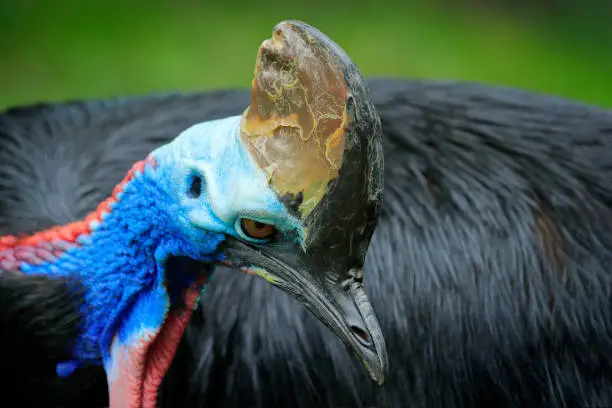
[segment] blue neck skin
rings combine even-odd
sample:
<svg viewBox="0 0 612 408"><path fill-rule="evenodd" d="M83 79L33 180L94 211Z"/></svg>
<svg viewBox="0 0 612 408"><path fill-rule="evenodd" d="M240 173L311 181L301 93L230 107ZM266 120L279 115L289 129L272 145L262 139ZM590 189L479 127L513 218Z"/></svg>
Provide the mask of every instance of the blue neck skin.
<svg viewBox="0 0 612 408"><path fill-rule="evenodd" d="M216 261L222 258L214 252L225 235L201 230L187 238L172 215L178 213L172 209L177 205L159 186L154 175L157 170L148 164L144 172L136 175L125 187L112 209L90 235L82 235L77 242L81 245L70 248L54 261L37 265L22 265L22 273L78 278L86 289L85 303L82 310L84 318L81 336L77 339L74 352L75 361L58 364L58 374L62 376L69 375L77 366L85 364L98 364L109 361L110 346L114 335L118 335L121 343L129 343L131 338L146 329L158 327L163 323L170 305L180 297L180 292L190 285L201 271L172 270L169 277L165 268L170 255L183 256L200 261ZM171 288L174 293L167 293L166 288Z"/></svg>

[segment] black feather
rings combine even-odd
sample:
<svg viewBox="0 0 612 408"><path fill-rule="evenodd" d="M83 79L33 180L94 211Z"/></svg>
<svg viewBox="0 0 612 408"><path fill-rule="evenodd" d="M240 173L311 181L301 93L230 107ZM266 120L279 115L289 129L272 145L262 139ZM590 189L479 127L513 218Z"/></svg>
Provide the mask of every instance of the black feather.
<svg viewBox="0 0 612 408"><path fill-rule="evenodd" d="M612 316L610 304L612 245L612 111L517 90L466 83L439 83L423 81L373 80L369 84L382 121L385 138L385 198L383 214L368 254L365 284L388 341L391 371L384 387L378 387L332 334L286 294L253 277L220 267L191 324L162 388L162 405L172 407L428 407L565 407L612 406ZM131 164L193 123L240 113L249 102L246 90L202 94L155 96L107 101L45 105L9 111L0 118L0 234L32 231L82 217L109 193ZM81 395L92 408L106 403L93 388L81 387ZM72 388L66 383L54 390L53 398L69 406Z"/></svg>
<svg viewBox="0 0 612 408"><path fill-rule="evenodd" d="M7 401L19 401L19 406L33 406L56 407L62 401L78 406L85 406L87 401L93 397L99 399L105 398L106 390L99 382L104 376L91 377L87 370L79 370L70 378L65 380L57 377L56 370L57 363L70 359L71 347L79 329L81 316L80 309L83 299L83 292L78 282L51 279L45 276L21 276L0 270L0 323L2 344L0 355L2 375L2 400ZM87 395L83 393L83 389L92 391Z"/></svg>

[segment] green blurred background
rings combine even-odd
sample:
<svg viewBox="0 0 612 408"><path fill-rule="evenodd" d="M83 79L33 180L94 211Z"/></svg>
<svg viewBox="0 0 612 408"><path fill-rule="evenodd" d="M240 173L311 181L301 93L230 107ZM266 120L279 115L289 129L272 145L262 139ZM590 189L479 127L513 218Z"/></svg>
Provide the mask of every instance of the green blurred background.
<svg viewBox="0 0 612 408"><path fill-rule="evenodd" d="M426 78L471 80L512 86L564 96L612 108L612 0L398 0L394 2L357 0L305 0L293 1L261 0L257 1L133 0L80 1L72 0L0 0L0 44L3 54L0 64L0 109L32 102L142 94L160 91L186 91L248 86L258 46L263 39L268 38L275 23L288 18L304 20L325 32L344 48L367 76L381 75Z"/></svg>

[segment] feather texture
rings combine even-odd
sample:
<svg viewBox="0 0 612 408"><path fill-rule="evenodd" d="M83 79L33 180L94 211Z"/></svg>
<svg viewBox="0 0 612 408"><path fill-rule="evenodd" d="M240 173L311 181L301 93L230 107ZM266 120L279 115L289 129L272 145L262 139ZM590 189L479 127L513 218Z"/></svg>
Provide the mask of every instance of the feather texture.
<svg viewBox="0 0 612 408"><path fill-rule="evenodd" d="M375 386L332 334L287 295L243 274L217 272L194 318L164 384L161 406L180 407L439 407L545 407L604 406L612 404L612 311L610 307L611 217L612 111L526 92L475 84L385 80L369 81L385 136L385 199L382 217L367 256L366 288L383 327L389 350L391 371L384 387ZM232 91L203 94L155 96L41 106L10 111L0 118L0 232L30 231L82 218L107 195L133 162L186 127L201 121L240 113L248 101L248 92ZM80 387L90 406L104 406L105 400L86 387ZM67 407L74 397L67 383L62 396L53 395ZM77 372L97 376L95 368Z"/></svg>

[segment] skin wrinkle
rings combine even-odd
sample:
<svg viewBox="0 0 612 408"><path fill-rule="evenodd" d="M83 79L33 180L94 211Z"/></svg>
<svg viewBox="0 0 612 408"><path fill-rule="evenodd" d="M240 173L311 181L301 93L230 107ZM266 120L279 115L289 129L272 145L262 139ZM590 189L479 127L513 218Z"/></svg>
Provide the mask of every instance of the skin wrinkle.
<svg viewBox="0 0 612 408"><path fill-rule="evenodd" d="M376 387L352 358L324 327L283 293L258 279L228 270L218 270L191 323L163 385L161 407L256 408L287 406L298 408L405 408L491 408L565 408L612 405L612 313L610 306L612 227L610 170L612 166L612 111L506 88L467 83L402 80L372 80L368 83L383 125L385 162L385 198L379 223L366 259L365 286L388 342L391 370L384 388ZM61 162L75 175L64 185L91 185L95 199L82 200L77 189L68 189L57 196L78 217L85 214L107 195L133 162L192 123L240 113L249 102L248 90L185 95L165 95L29 107L0 116L0 138L15 138L36 151L56 150L56 143L35 124L39 122L56 122L57 139L68 146L87 141L81 148L97 164L82 169L76 150ZM0 191L0 227L4 233L49 227L63 218L62 205L55 206L38 188L57 176L51 170L38 174L19 172L29 158L27 148L9 153L0 148L0 180L8 180ZM34 394L30 386L22 395L65 407L106 407L103 371L85 370L60 383L39 371ZM560 273L550 274L551 263L539 243L534 214L537 209L550 216L563 236L563 259L571 278L565 286ZM424 169L433 169L445 194L434 204L423 178ZM551 289L556 292L554 316L548 304ZM18 383L6 390L17 392L22 385ZM11 367L13 376L24 367ZM38 217L40 207L50 210Z"/></svg>

